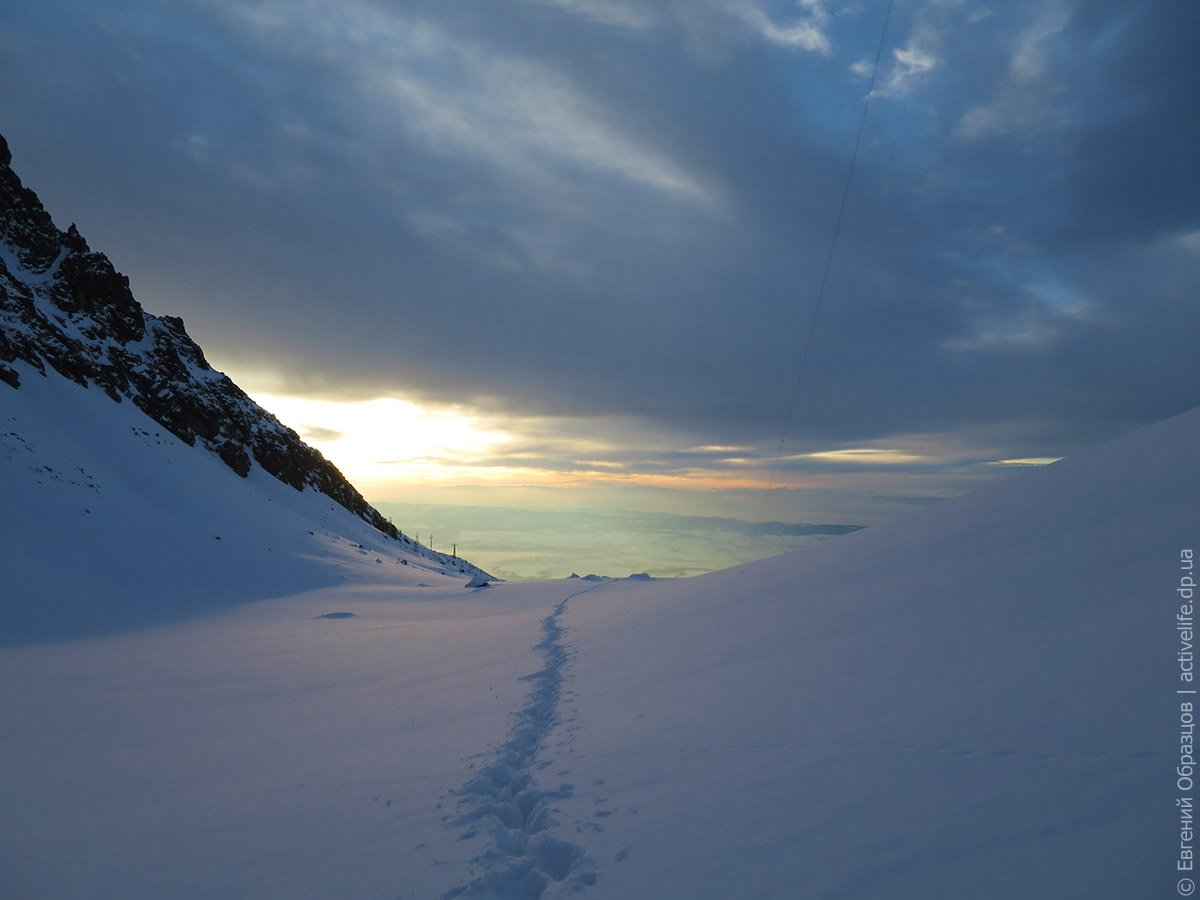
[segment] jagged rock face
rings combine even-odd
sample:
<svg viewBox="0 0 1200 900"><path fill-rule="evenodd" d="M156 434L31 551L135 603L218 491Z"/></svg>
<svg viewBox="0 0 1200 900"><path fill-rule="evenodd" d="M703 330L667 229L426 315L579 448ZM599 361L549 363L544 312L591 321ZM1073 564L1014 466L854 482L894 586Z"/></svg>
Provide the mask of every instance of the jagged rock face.
<svg viewBox="0 0 1200 900"><path fill-rule="evenodd" d="M247 396L227 376L212 369L178 317L147 315L133 296L128 281L102 253L92 252L73 224L65 233L57 229L35 193L24 186L11 168L11 152L0 135L0 382L0 391L20 388L20 375L10 364L19 359L44 373L47 365L78 384L104 390L115 402L131 401L150 417L189 445L199 445L218 455L233 470L245 478L254 461L271 474L300 491L308 487L324 493L384 533L398 539L398 531L349 484L335 466Z"/></svg>

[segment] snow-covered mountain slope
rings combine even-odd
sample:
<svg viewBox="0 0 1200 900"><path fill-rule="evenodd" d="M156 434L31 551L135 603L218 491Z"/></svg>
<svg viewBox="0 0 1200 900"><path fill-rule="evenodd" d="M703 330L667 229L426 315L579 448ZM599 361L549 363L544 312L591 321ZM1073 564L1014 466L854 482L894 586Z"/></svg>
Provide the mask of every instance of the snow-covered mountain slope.
<svg viewBox="0 0 1200 900"><path fill-rule="evenodd" d="M293 900L484 898L927 900L962 897L1121 900L1179 895L1180 821L1180 709L1181 603L1181 552L1197 546L1199 410L895 524L866 529L793 554L689 580L512 583L476 590L348 553L342 560L344 583L170 625L101 638L10 649L0 655L0 818L0 894L20 898L286 898Z"/></svg>
<svg viewBox="0 0 1200 900"><path fill-rule="evenodd" d="M41 374L52 370L81 385L94 387L118 403L128 401L186 445L196 445L218 456L233 471L246 478L255 464L298 490L311 489L324 493L385 534L397 537L396 528L368 504L331 463L248 397L228 377L212 369L177 317L148 315L134 298L127 280L102 253L92 252L73 224L65 233L57 229L35 193L23 185L11 166L11 153L0 135L0 381L17 390L30 378L16 363L21 361Z"/></svg>
<svg viewBox="0 0 1200 900"><path fill-rule="evenodd" d="M480 571L469 563L421 548L402 537L393 540L317 490L296 491L253 463L245 478L236 477L217 456L188 446L129 402L117 404L100 391L75 384L51 370L43 375L16 361L23 383L19 391L0 384L0 489L5 511L0 520L0 571L4 582L0 645L130 628L208 613L234 603L279 596L346 582L346 559L368 558L375 566L411 570L414 582L451 575L462 584Z"/></svg>
<svg viewBox="0 0 1200 900"><path fill-rule="evenodd" d="M378 550L384 556L413 555L469 577L482 573L469 563L419 548L367 502L330 462L253 401L226 376L212 369L178 318L148 315L133 297L128 282L101 253L93 252L73 225L63 233L13 171L7 143L0 137L0 440L7 539L0 556L7 583L21 588L7 635L47 636L54 621L78 630L100 621L119 622L153 595L166 613L165 594L180 608L200 597L259 597L269 584L276 593L327 582L329 570L259 559L257 547L265 542L276 553L302 520L318 513L344 536L364 531L345 517L329 519L328 504L300 494L327 497L387 539ZM190 543L201 534L214 541L220 532L247 536L239 548L209 549L191 557ZM292 519L281 534L271 530L282 523L261 505L271 501L288 508ZM135 599L120 612L110 606L115 597ZM204 586L201 576L211 573L223 587ZM39 516L41 505L56 510L52 519ZM377 534L355 539L377 544ZM59 566L42 565L58 553Z"/></svg>
<svg viewBox="0 0 1200 900"><path fill-rule="evenodd" d="M687 581L612 585L572 601L562 619L573 651L570 742L544 754L551 770L569 766L572 782L592 786L561 802L562 820L583 822L590 855L611 863L589 897L795 897L897 900L937 898L1112 898L1177 896L1180 825L1176 768L1180 762L1181 704L1194 700L1181 676L1180 652L1189 671L1191 633L1177 632L1181 579L1195 579L1187 554L1200 544L1200 481L1195 472L1199 409L1086 453L937 507L909 520L872 528L792 554Z"/></svg>

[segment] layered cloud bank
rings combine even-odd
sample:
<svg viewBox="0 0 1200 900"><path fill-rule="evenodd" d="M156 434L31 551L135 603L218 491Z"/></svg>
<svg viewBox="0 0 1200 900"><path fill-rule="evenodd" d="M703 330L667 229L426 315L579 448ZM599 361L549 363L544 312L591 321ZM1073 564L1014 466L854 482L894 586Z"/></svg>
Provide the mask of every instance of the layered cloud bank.
<svg viewBox="0 0 1200 900"><path fill-rule="evenodd" d="M556 439L584 435L605 442L613 422L648 459L633 468L645 477L679 447L748 447L748 457L774 457L810 327L812 340L780 470L787 484L803 484L814 453L876 447L913 455L918 436L963 448L954 461L876 491L880 510L960 491L988 473L954 467L1002 459L1050 458L1193 405L1199 392L1194 357L1200 196L1190 152L1199 139L1189 91L1196 65L1189 41L1199 26L1192 6L1058 3L896 5L885 30L880 7L728 0L675 4L588 0L391 6L366 0L341 5L197 0L176 4L18 5L3 39L0 71L17 89L0 98L7 131L29 159L27 178L112 255L154 312L180 312L219 366L256 392L315 400L399 400L522 424L536 421ZM865 127L843 211L841 204L865 102ZM815 309L825 263L831 266L820 310Z"/></svg>

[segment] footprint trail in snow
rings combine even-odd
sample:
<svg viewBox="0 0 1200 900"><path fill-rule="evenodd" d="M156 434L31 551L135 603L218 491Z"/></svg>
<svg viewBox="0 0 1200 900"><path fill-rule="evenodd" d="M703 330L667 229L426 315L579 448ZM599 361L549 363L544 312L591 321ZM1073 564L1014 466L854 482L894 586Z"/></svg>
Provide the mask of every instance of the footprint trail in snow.
<svg viewBox="0 0 1200 900"><path fill-rule="evenodd" d="M467 883L443 893L442 900L458 898L488 898L492 900L532 900L576 894L599 880L592 861L581 846L552 836L547 832L555 823L550 805L574 793L571 784L560 784L553 788L541 788L533 774L540 745L560 719L558 710L568 659L562 640L564 630L558 621L570 600L602 585L595 585L565 597L542 623L544 638L536 647L544 659L543 668L524 678L533 684L527 703L517 713L508 739L498 750L495 761L458 790L460 812L450 822L449 827L465 827L464 840L484 831L491 836L490 845L471 862L479 873Z"/></svg>

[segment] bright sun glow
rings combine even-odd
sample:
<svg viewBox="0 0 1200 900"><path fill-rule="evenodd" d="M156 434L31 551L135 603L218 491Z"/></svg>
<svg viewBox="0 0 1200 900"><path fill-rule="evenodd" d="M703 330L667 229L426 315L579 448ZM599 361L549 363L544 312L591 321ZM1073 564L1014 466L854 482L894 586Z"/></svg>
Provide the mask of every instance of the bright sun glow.
<svg viewBox="0 0 1200 900"><path fill-rule="evenodd" d="M480 428L472 418L451 412L432 411L403 400L384 398L362 402L329 402L296 397L255 394L253 399L298 433L304 441L324 454L353 482L357 484L399 480L414 482L439 480L486 457L493 448L510 440L509 435Z"/></svg>
<svg viewBox="0 0 1200 900"><path fill-rule="evenodd" d="M510 428L484 427L479 419L453 411L431 410L404 400L385 398L362 402L333 402L256 392L252 398L334 463L354 485L372 495L389 494L397 485L532 486L576 487L596 484L637 485L688 490L752 490L762 487L760 480L743 473L693 470L649 474L628 469L625 463L603 457L620 448L588 437L555 437L550 449L527 450L528 436L522 434L522 426L530 423L515 419ZM547 452L577 463L546 467L541 457Z"/></svg>
<svg viewBox="0 0 1200 900"><path fill-rule="evenodd" d="M731 445L702 445L688 451L715 455L708 465L654 466L649 472L641 464L663 448L657 446L627 445L600 437L583 423L567 420L484 417L453 409L432 409L392 397L360 402L335 402L257 392L253 398L333 462L358 489L377 501L409 495L414 487L646 487L683 491L759 491L772 487L792 489L842 489L840 474L772 471L769 456L745 452L755 448ZM852 464L860 484L864 467L888 467L936 462L922 453L889 448L851 447L782 457L786 461ZM997 460L992 466L1040 465L1050 459Z"/></svg>

